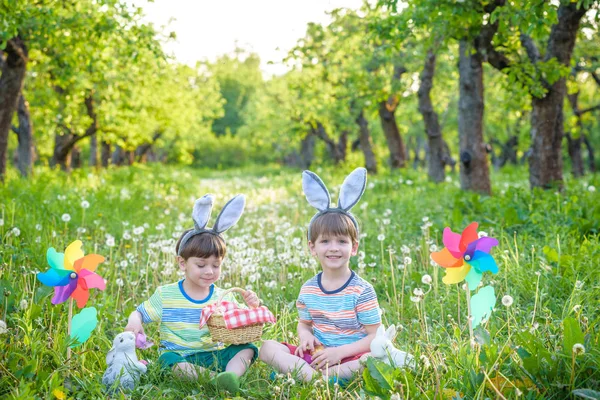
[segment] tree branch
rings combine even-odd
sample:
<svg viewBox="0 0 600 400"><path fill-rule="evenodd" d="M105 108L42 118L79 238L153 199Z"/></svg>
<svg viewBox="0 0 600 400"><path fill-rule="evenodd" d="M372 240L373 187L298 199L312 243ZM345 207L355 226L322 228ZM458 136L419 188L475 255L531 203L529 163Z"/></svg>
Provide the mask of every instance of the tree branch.
<svg viewBox="0 0 600 400"><path fill-rule="evenodd" d="M18 129L15 125L11 125L11 129L15 134L19 135L20 131L19 132L19 127Z"/></svg>
<svg viewBox="0 0 600 400"><path fill-rule="evenodd" d="M520 39L521 43L526 50L528 56L531 62L534 64L538 62L540 58L539 50L531 37L525 34L521 34Z"/></svg>
<svg viewBox="0 0 600 400"><path fill-rule="evenodd" d="M598 105L581 110L580 110L575 114L580 116L589 112L591 112L595 111L600 110L600 104L598 104Z"/></svg>

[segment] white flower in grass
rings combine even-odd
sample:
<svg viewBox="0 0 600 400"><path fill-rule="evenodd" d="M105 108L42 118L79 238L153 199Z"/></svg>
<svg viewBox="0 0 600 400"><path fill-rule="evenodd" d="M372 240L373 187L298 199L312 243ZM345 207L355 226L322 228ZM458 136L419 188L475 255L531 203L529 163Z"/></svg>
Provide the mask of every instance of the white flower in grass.
<svg viewBox="0 0 600 400"><path fill-rule="evenodd" d="M424 275L423 275L421 280L423 284L431 285L432 281L432 277L430 275L426 274Z"/></svg>
<svg viewBox="0 0 600 400"><path fill-rule="evenodd" d="M71 216L67 213L64 213L61 217L61 218L64 222L68 222L71 220Z"/></svg>
<svg viewBox="0 0 600 400"><path fill-rule="evenodd" d="M579 290L583 288L584 283L582 282L583 281L577 280L575 284L576 289L578 289Z"/></svg>
<svg viewBox="0 0 600 400"><path fill-rule="evenodd" d="M130 235L129 231L125 231L123 234L123 239L125 240L129 240L131 239L131 235Z"/></svg>
<svg viewBox="0 0 600 400"><path fill-rule="evenodd" d="M584 345L580 343L576 343L575 345L574 343L572 350L575 355L581 355L585 353L585 349Z"/></svg>
<svg viewBox="0 0 600 400"><path fill-rule="evenodd" d="M502 304L507 307L510 307L513 303L513 298L509 295L504 295L502 299Z"/></svg>
<svg viewBox="0 0 600 400"><path fill-rule="evenodd" d="M120 265L121 268L126 268L128 265L128 261L126 260L122 260L119 265Z"/></svg>
<svg viewBox="0 0 600 400"><path fill-rule="evenodd" d="M86 232L86 228L82 227L78 227L77 229L77 233L80 234L82 234Z"/></svg>
<svg viewBox="0 0 600 400"><path fill-rule="evenodd" d="M123 287L124 283L123 279L119 278L118 277L115 281L115 282L118 287Z"/></svg>
<svg viewBox="0 0 600 400"><path fill-rule="evenodd" d="M385 239L385 235L383 234L381 234L377 236L378 241L384 241Z"/></svg>
<svg viewBox="0 0 600 400"><path fill-rule="evenodd" d="M144 211L149 211L150 207L146 205L143 207Z"/></svg>
<svg viewBox="0 0 600 400"><path fill-rule="evenodd" d="M23 310L27 309L28 305L28 303L26 299L22 299L20 302L19 307L22 311Z"/></svg>
<svg viewBox="0 0 600 400"><path fill-rule="evenodd" d="M405 265L409 265L412 264L412 258L411 258L407 256L405 257L404 258L404 263Z"/></svg>
<svg viewBox="0 0 600 400"><path fill-rule="evenodd" d="M478 234L479 238L486 237L488 237L488 233L484 231L482 231L478 232Z"/></svg>
<svg viewBox="0 0 600 400"><path fill-rule="evenodd" d="M420 288L416 288L413 290L413 294L416 296L417 296L421 297L424 296L424 293L422 289Z"/></svg>
<svg viewBox="0 0 600 400"><path fill-rule="evenodd" d="M4 224L4 219L0 218L0 226L4 226L5 222Z"/></svg>
<svg viewBox="0 0 600 400"><path fill-rule="evenodd" d="M0 321L0 334L4 334L8 332L7 325L5 321L1 320Z"/></svg>
<svg viewBox="0 0 600 400"><path fill-rule="evenodd" d="M14 235L16 237L20 236L21 232L19 228L15 227L11 230L12 235Z"/></svg>
<svg viewBox="0 0 600 400"><path fill-rule="evenodd" d="M37 243L41 243L41 238L39 235L37 238L36 236L35 242Z"/></svg>
<svg viewBox="0 0 600 400"><path fill-rule="evenodd" d="M589 186L588 186L587 190L590 192L595 192L596 190L595 186L591 185Z"/></svg>
<svg viewBox="0 0 600 400"><path fill-rule="evenodd" d="M36 224L35 229L39 231L43 230L42 229L42 225L40 224Z"/></svg>
<svg viewBox="0 0 600 400"><path fill-rule="evenodd" d="M141 235L144 231L145 230L143 226L138 226L140 227L134 227L133 231L134 235Z"/></svg>
<svg viewBox="0 0 600 400"><path fill-rule="evenodd" d="M90 203L86 200L83 200L81 203L81 207L84 209L86 209L90 207Z"/></svg>
<svg viewBox="0 0 600 400"><path fill-rule="evenodd" d="M109 247L114 247L115 245L115 239L112 235L108 234L106 234L106 245Z"/></svg>

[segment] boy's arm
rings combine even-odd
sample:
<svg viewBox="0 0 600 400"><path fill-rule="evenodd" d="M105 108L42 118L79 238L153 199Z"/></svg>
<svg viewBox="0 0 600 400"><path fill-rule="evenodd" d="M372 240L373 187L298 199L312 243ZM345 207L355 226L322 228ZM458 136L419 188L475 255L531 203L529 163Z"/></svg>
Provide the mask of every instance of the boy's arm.
<svg viewBox="0 0 600 400"><path fill-rule="evenodd" d="M367 336L353 343L336 347L327 348L317 353L313 359L311 366L316 369L324 369L328 363L331 366L339 363L342 359L370 351L370 345L376 335L377 329L380 324L374 324L372 325L364 325L365 329L367 332Z"/></svg>
<svg viewBox="0 0 600 400"><path fill-rule="evenodd" d="M145 333L143 328L142 321L142 316L140 312L136 310L135 310L129 315L127 327L126 325L125 330L126 331L130 331L137 335L139 333Z"/></svg>
<svg viewBox="0 0 600 400"><path fill-rule="evenodd" d="M300 343L296 350L295 355L298 355L299 357L303 357L306 350L309 354L313 351L315 347L321 344L318 339L314 335L313 330L311 324L300 320L298 323L297 330Z"/></svg>

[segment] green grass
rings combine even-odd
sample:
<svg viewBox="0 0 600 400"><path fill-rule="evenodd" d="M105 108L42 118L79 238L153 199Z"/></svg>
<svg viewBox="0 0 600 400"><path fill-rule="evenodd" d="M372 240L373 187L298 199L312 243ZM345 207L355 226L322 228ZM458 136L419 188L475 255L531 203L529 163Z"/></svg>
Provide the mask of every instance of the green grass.
<svg viewBox="0 0 600 400"><path fill-rule="evenodd" d="M384 323L402 325L395 344L420 359L416 371L375 371L377 364L369 365L367 382L359 376L345 390L319 382L300 386L291 376L269 381L269 368L257 362L242 380L242 398L301 398L310 399L355 398L375 392L386 398L398 394L412 398L449 398L456 392L469 399L499 398L494 387L506 398L517 397L516 385L525 399L566 399L574 389L600 390L599 310L600 288L599 260L600 201L590 186L600 188L599 176L569 181L563 193L530 191L525 170L509 169L493 176L494 196L486 198L460 191L456 175L439 187L427 182L423 173L411 170L369 177L369 187L354 211L362 224L361 256L352 260L352 267L375 286L383 312ZM262 337L294 341L296 320L295 299L301 284L319 269L306 250L305 227L314 212L302 197L299 171L267 167L216 172L160 166L137 166L98 172L83 170L68 175L38 169L34 180L25 181L12 177L0 190L0 239L0 319L6 322L8 331L0 334L0 398L53 398L54 393L82 399L106 397L100 382L105 368L105 357L114 336L125 328L127 315L159 285L179 280L172 250L178 233L192 224L189 217L194 199L208 192L216 194L216 211L235 193L246 193L248 204L240 224L228 232L228 253L221 285L249 287L256 291L280 319ZM430 245L441 247L441 232L446 225L459 231L472 221L479 221L481 230L501 241L493 253L501 269L497 275L484 274L484 283L493 285L498 299L494 313L477 333L480 343L471 348L464 291L442 283L443 269L430 265ZM97 307L100 321L90 340L76 349L69 364L66 359L67 303L53 307L50 302L52 292L37 281L34 272L46 270L45 251L52 246L61 251L76 238L83 240L85 254L94 252L108 257L97 272L109 281L105 292L93 290L88 305ZM214 391L207 376L193 383L178 380L152 366L130 398L220 398L226 395ZM340 183L349 168L319 171L336 201ZM585 354L574 357L570 346L583 333ZM157 347L137 352L141 359L156 360ZM422 302L416 304L409 299L417 287L427 292ZM510 308L499 301L505 294L515 298ZM157 327L150 325L146 332L158 342ZM420 280L425 273L433 277L431 288ZM114 246L108 246L107 235L114 237ZM91 204L86 210L81 206L83 199ZM70 216L68 223L62 220L63 213Z"/></svg>

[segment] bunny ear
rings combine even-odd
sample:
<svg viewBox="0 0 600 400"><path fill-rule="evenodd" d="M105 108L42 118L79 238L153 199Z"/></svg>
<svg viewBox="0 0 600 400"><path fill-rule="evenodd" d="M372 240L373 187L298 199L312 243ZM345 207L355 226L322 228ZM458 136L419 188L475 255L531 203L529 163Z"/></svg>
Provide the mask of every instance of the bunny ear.
<svg viewBox="0 0 600 400"><path fill-rule="evenodd" d="M218 216L214 226L213 230L219 234L224 232L230 228L237 223L241 216L244 210L245 204L245 199L244 195L237 195L230 200L223 208Z"/></svg>
<svg viewBox="0 0 600 400"><path fill-rule="evenodd" d="M196 230L204 229L206 226L210 217L213 204L214 198L211 194L207 194L202 197L196 200L193 208L192 217L194 221Z"/></svg>
<svg viewBox="0 0 600 400"><path fill-rule="evenodd" d="M304 193L309 203L319 211L323 211L329 208L331 202L330 195L324 183L315 173L305 170L302 174L302 184Z"/></svg>
<svg viewBox="0 0 600 400"><path fill-rule="evenodd" d="M349 211L360 199L366 188L366 182L367 170L364 168L357 168L347 176L342 185L340 191L340 195L338 201L338 207L345 211Z"/></svg>
<svg viewBox="0 0 600 400"><path fill-rule="evenodd" d="M385 333L386 337L390 340L393 340L396 335L396 328L394 324L393 324L389 326Z"/></svg>
<svg viewBox="0 0 600 400"><path fill-rule="evenodd" d="M377 336L384 336L386 332L383 324L380 324L377 330L376 335Z"/></svg>

